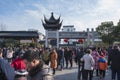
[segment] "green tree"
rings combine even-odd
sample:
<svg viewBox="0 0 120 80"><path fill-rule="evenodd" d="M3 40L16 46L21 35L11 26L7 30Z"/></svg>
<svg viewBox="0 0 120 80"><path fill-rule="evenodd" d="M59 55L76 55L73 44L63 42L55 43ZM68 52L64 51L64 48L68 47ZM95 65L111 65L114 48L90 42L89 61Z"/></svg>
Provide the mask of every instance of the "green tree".
<svg viewBox="0 0 120 80"><path fill-rule="evenodd" d="M118 26L115 26L112 33L114 41L120 41L120 20L117 25Z"/></svg>
<svg viewBox="0 0 120 80"><path fill-rule="evenodd" d="M5 39L2 43L1 41L2 44L0 46L3 47L10 47L19 46L20 44L21 43L17 40L11 39Z"/></svg>
<svg viewBox="0 0 120 80"><path fill-rule="evenodd" d="M101 38L104 43L108 43L109 45L113 43L113 41L114 41L112 37L112 33L114 28L114 25L112 21L108 21L106 22L102 22L101 25L99 25L96 29L96 30L101 36Z"/></svg>

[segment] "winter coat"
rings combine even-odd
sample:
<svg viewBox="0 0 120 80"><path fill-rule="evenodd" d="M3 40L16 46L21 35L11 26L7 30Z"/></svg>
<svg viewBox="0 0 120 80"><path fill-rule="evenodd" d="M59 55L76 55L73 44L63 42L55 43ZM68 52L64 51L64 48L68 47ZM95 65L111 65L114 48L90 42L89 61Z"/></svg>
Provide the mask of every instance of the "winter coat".
<svg viewBox="0 0 120 80"><path fill-rule="evenodd" d="M0 58L0 67L5 75L7 79L8 80L14 80L15 75L14 70L6 60L2 58ZM0 79L2 79L1 77Z"/></svg>
<svg viewBox="0 0 120 80"><path fill-rule="evenodd" d="M98 60L99 68L99 70L106 70L107 68L107 61L104 57L100 57Z"/></svg>
<svg viewBox="0 0 120 80"><path fill-rule="evenodd" d="M28 80L55 80L53 78L53 74L51 73L53 73L51 68L48 66L41 63L39 64L35 67L29 71L29 73Z"/></svg>
<svg viewBox="0 0 120 80"><path fill-rule="evenodd" d="M50 60L50 56L49 58L50 52L46 50L47 51L43 51L43 53L41 55L43 61L45 62Z"/></svg>
<svg viewBox="0 0 120 80"><path fill-rule="evenodd" d="M58 57L57 62L58 60L58 64L59 66L62 62L63 64L64 58L64 51L60 50L56 53L58 53Z"/></svg>
<svg viewBox="0 0 120 80"><path fill-rule="evenodd" d="M110 55L109 53L108 60L108 65L111 65L111 69L114 70L120 71L120 62L119 64L120 60L120 51L116 49L117 50L114 49Z"/></svg>
<svg viewBox="0 0 120 80"><path fill-rule="evenodd" d="M87 70L93 70L94 68L95 63L93 57L92 58L91 54L85 54L81 59L82 62L83 60L84 64L84 69Z"/></svg>
<svg viewBox="0 0 120 80"><path fill-rule="evenodd" d="M58 56L56 52L52 52L50 56L51 61L50 59L51 63L51 68L57 68L57 58Z"/></svg>
<svg viewBox="0 0 120 80"><path fill-rule="evenodd" d="M92 54L91 54L95 62L94 69L98 69L99 65L98 67L98 63L99 55L97 51L93 51Z"/></svg>

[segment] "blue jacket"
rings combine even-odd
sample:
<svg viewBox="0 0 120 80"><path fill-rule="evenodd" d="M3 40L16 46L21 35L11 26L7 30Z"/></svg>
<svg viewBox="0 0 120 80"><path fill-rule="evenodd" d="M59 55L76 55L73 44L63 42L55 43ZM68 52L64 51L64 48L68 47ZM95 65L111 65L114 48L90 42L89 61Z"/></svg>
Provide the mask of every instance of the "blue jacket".
<svg viewBox="0 0 120 80"><path fill-rule="evenodd" d="M14 70L11 66L5 59L1 58L0 59L0 67L5 74L7 79L8 80L14 80L15 75Z"/></svg>

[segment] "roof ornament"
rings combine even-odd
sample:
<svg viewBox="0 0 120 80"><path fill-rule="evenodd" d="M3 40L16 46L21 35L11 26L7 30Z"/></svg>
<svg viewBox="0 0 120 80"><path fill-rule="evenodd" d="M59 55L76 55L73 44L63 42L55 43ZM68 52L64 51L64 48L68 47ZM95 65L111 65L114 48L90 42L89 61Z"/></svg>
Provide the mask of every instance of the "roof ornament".
<svg viewBox="0 0 120 80"><path fill-rule="evenodd" d="M61 27L63 21L60 21L60 17L61 17L60 15L58 19L56 19L54 18L54 14L55 13L51 12L51 16L48 20L45 16L44 14L44 23L42 20L42 22L44 29L49 30L59 30Z"/></svg>

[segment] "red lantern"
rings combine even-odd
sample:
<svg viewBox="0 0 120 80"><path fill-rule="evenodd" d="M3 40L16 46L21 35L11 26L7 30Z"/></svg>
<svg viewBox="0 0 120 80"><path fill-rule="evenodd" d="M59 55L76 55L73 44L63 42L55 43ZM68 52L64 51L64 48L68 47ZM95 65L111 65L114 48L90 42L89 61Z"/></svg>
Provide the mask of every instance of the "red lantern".
<svg viewBox="0 0 120 80"><path fill-rule="evenodd" d="M78 42L82 44L83 44L83 39L78 39Z"/></svg>
<svg viewBox="0 0 120 80"><path fill-rule="evenodd" d="M64 42L68 42L68 39L64 39Z"/></svg>

